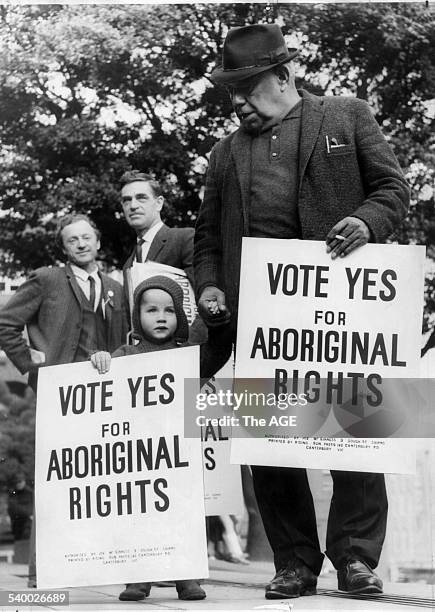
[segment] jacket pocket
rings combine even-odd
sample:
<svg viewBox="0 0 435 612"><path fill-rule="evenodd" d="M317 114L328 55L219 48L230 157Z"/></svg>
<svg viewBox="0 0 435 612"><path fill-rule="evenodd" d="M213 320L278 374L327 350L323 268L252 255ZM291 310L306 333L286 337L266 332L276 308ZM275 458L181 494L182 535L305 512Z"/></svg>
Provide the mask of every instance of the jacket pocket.
<svg viewBox="0 0 435 612"><path fill-rule="evenodd" d="M344 145L342 146L330 147L330 150L325 152L328 158L339 157L348 155L355 154L355 148L351 145Z"/></svg>

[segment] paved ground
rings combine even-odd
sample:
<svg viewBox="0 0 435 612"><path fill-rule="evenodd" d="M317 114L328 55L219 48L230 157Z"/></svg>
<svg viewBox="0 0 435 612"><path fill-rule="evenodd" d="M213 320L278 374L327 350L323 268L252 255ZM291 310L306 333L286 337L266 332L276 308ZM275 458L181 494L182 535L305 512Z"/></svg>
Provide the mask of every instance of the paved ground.
<svg viewBox="0 0 435 612"><path fill-rule="evenodd" d="M82 588L73 588L69 590L70 604L68 608L57 606L53 604L42 606L16 605L10 606L0 605L0 612L37 610L43 608L51 610L71 610L95 612L106 611L124 611L143 610L145 606L150 610L229 610L270 611L279 610L283 612L302 610L368 610L372 611L393 610L404 612L408 610L435 610L435 585L402 583L385 585L385 594L379 597L369 596L362 598L345 596L337 591L335 575L331 574L320 578L317 596L305 597L291 600L269 601L264 598L264 584L273 574L272 564L255 562L248 566L235 565L221 561L212 561L210 568L210 578L204 581L204 586L207 592L207 599L200 602L182 602L177 599L174 587L153 587L149 598L142 602L120 602L117 597L123 585L97 586ZM2 591L26 590L31 594L39 591L27 589L26 566L6 563L0 563L0 598L5 596Z"/></svg>

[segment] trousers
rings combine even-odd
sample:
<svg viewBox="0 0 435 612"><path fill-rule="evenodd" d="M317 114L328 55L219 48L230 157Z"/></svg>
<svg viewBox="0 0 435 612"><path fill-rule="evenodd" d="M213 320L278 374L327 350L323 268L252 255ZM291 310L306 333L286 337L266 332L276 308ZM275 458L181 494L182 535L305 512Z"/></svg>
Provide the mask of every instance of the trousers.
<svg viewBox="0 0 435 612"><path fill-rule="evenodd" d="M262 466L252 466L253 482L256 496L266 533L273 551L276 570L285 567L289 561L299 557L317 576L320 572L324 556L321 551L318 537L314 504L305 469ZM373 569L377 566L385 537L388 506L384 475L361 472L331 471L333 483L333 492L327 524L326 553L337 570L350 559L363 560Z"/></svg>

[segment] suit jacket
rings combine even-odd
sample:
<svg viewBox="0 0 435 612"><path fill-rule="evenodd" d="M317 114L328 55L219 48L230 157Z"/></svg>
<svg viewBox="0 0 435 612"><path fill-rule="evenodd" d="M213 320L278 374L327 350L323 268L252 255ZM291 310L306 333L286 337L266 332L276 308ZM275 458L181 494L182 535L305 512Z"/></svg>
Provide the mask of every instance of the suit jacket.
<svg viewBox="0 0 435 612"><path fill-rule="evenodd" d="M193 287L193 244L194 232L193 228L170 228L164 224L154 237L147 255L146 261L151 261L179 268L185 271ZM129 279L127 271L133 264L136 252L134 248L123 266L124 280L124 286L127 300L129 300L130 292Z"/></svg>
<svg viewBox="0 0 435 612"><path fill-rule="evenodd" d="M299 150L299 179L298 202L302 239L324 240L330 229L342 218L352 215L361 218L370 229L373 242L384 242L405 216L409 202L409 188L392 150L385 139L366 102L355 98L337 97L317 97L302 90L303 104ZM203 201L198 217L195 235L194 267L197 298L207 285L214 285L225 292L229 310L235 315L237 310L242 236L249 236L249 207L251 162L250 155L250 136L240 129L216 144L211 153ZM326 136L345 146L328 151Z"/></svg>
<svg viewBox="0 0 435 612"><path fill-rule="evenodd" d="M29 346L23 336L24 327L27 327L30 347L45 353L46 357L45 365L55 365L73 362L79 339L82 319L81 292L71 269L69 265L64 267L40 268L31 273L29 278L17 291L0 311L0 345L21 373L36 369L30 358ZM124 297L121 285L106 275L101 273L102 287L102 298L105 302L105 319L107 327L109 351L115 350L119 345L124 343L128 329ZM110 290L112 295L108 296Z"/></svg>

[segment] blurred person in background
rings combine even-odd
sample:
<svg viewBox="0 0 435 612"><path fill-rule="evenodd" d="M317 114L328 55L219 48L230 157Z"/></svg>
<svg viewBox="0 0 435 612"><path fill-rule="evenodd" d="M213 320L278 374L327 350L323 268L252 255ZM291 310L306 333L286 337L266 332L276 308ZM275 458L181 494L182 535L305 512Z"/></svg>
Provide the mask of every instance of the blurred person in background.
<svg viewBox="0 0 435 612"><path fill-rule="evenodd" d="M8 499L8 512L11 523L11 530L15 540L25 540L30 538L31 529L33 514L33 490L27 484L24 473L18 473L15 478L12 487L9 492Z"/></svg>

